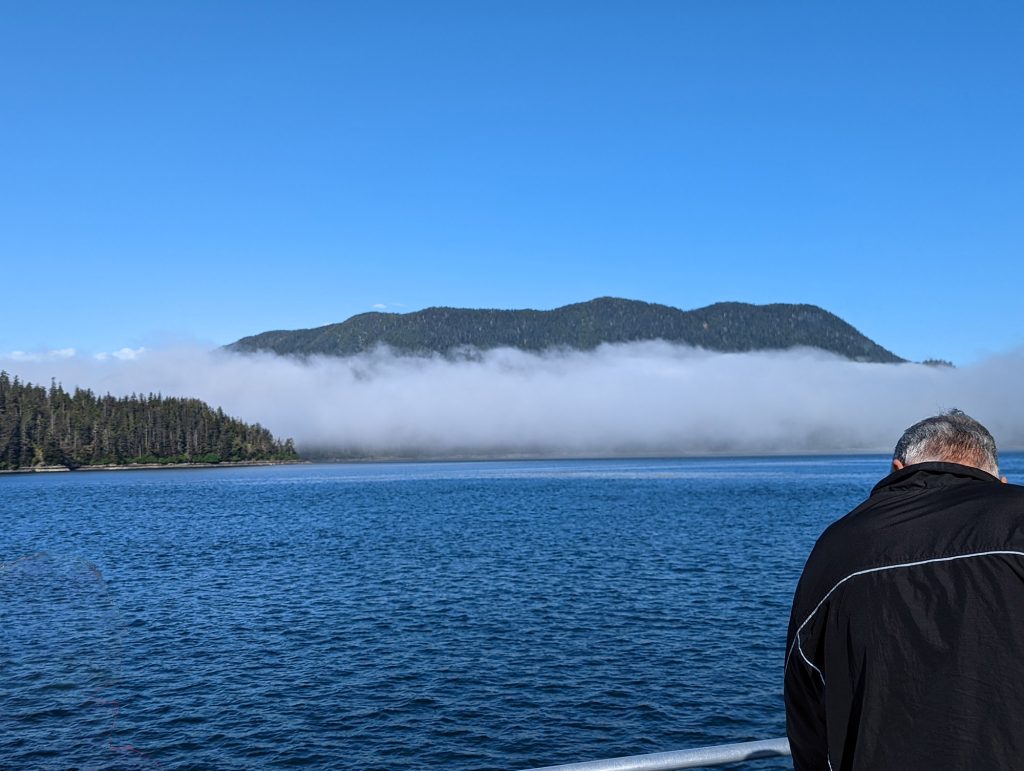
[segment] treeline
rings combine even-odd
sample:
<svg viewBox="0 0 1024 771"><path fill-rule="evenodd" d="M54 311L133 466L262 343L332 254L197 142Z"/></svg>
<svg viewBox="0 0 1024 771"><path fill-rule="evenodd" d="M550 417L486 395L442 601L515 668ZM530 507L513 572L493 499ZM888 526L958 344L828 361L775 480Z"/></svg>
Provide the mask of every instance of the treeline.
<svg viewBox="0 0 1024 771"><path fill-rule="evenodd" d="M166 398L156 394L115 397L109 394L99 397L89 390L77 389L70 394L54 381L48 388L23 382L0 371L0 469L8 470L38 466L77 466L146 463L215 463L227 461L290 460L298 458L292 440L277 441L268 430L230 417L196 398Z"/></svg>
<svg viewBox="0 0 1024 771"><path fill-rule="evenodd" d="M604 343L619 343L659 339L723 352L736 352L815 347L858 361L894 363L904 360L872 341L845 321L817 306L784 304L756 305L728 302L688 311L667 306L617 298L604 297L547 311L446 308L431 308L408 313L364 313L337 324L311 329L267 332L242 339L227 347L240 352L268 351L283 355L317 355L348 356L368 351L382 344L401 354L445 353L465 347L483 350L506 346L535 352L559 347L588 351Z"/></svg>

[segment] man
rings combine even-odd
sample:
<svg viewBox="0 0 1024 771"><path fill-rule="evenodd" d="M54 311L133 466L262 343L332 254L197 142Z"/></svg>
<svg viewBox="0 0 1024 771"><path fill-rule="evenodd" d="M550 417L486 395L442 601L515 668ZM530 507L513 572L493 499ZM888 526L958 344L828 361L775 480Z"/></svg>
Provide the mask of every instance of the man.
<svg viewBox="0 0 1024 771"><path fill-rule="evenodd" d="M786 723L796 770L1024 769L1024 489L999 478L996 445L989 431L958 409L921 421L908 429L895 447L891 474L874 487L868 499L824 531L809 557L795 594L789 630L785 674Z"/></svg>

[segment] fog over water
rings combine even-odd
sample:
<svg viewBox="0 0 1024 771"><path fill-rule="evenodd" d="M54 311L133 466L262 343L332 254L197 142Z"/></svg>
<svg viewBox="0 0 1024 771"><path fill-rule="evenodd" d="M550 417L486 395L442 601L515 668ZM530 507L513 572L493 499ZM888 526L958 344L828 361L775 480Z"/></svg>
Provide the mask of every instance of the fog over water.
<svg viewBox="0 0 1024 771"><path fill-rule="evenodd" d="M658 341L601 346L592 352L554 351L541 354L509 349L465 353L456 357L402 357L383 349L350 358L317 357L305 360L183 347L149 351L128 349L102 358L81 356L70 350L0 356L0 368L41 385L54 378L70 390L77 386L117 395L158 392L166 396L196 396L243 420L262 423L279 437L293 437L301 450L320 448L371 455L631 455L635 454L889 451L901 431L912 422L949 407L960 407L989 426L1002 448L1024 448L1024 407L1017 395L1024 370L1024 348L959 369L856 363L812 349L724 355Z"/></svg>

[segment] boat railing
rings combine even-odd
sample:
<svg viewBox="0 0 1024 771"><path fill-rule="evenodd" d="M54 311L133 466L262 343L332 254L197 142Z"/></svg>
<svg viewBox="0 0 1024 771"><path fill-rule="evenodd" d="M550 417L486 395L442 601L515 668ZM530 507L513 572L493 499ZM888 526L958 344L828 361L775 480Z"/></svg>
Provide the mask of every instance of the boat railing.
<svg viewBox="0 0 1024 771"><path fill-rule="evenodd" d="M770 739L648 754L580 762L536 768L528 771L675 771L682 769L711 767L729 763L792 755L787 738Z"/></svg>

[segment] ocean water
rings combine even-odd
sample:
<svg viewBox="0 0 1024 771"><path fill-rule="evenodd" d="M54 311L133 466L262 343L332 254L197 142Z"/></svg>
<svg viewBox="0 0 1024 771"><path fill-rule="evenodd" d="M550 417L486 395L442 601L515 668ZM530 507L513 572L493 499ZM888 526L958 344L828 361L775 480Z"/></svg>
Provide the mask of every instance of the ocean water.
<svg viewBox="0 0 1024 771"><path fill-rule="evenodd" d="M195 768L512 769L785 735L781 679L790 598L807 553L823 527L857 503L888 470L884 457L852 457L319 465L215 469L13 475L0 478L0 768ZM1003 463L1011 477L1024 469L1022 456L1008 456ZM786 768L784 761L750 763L751 768Z"/></svg>

